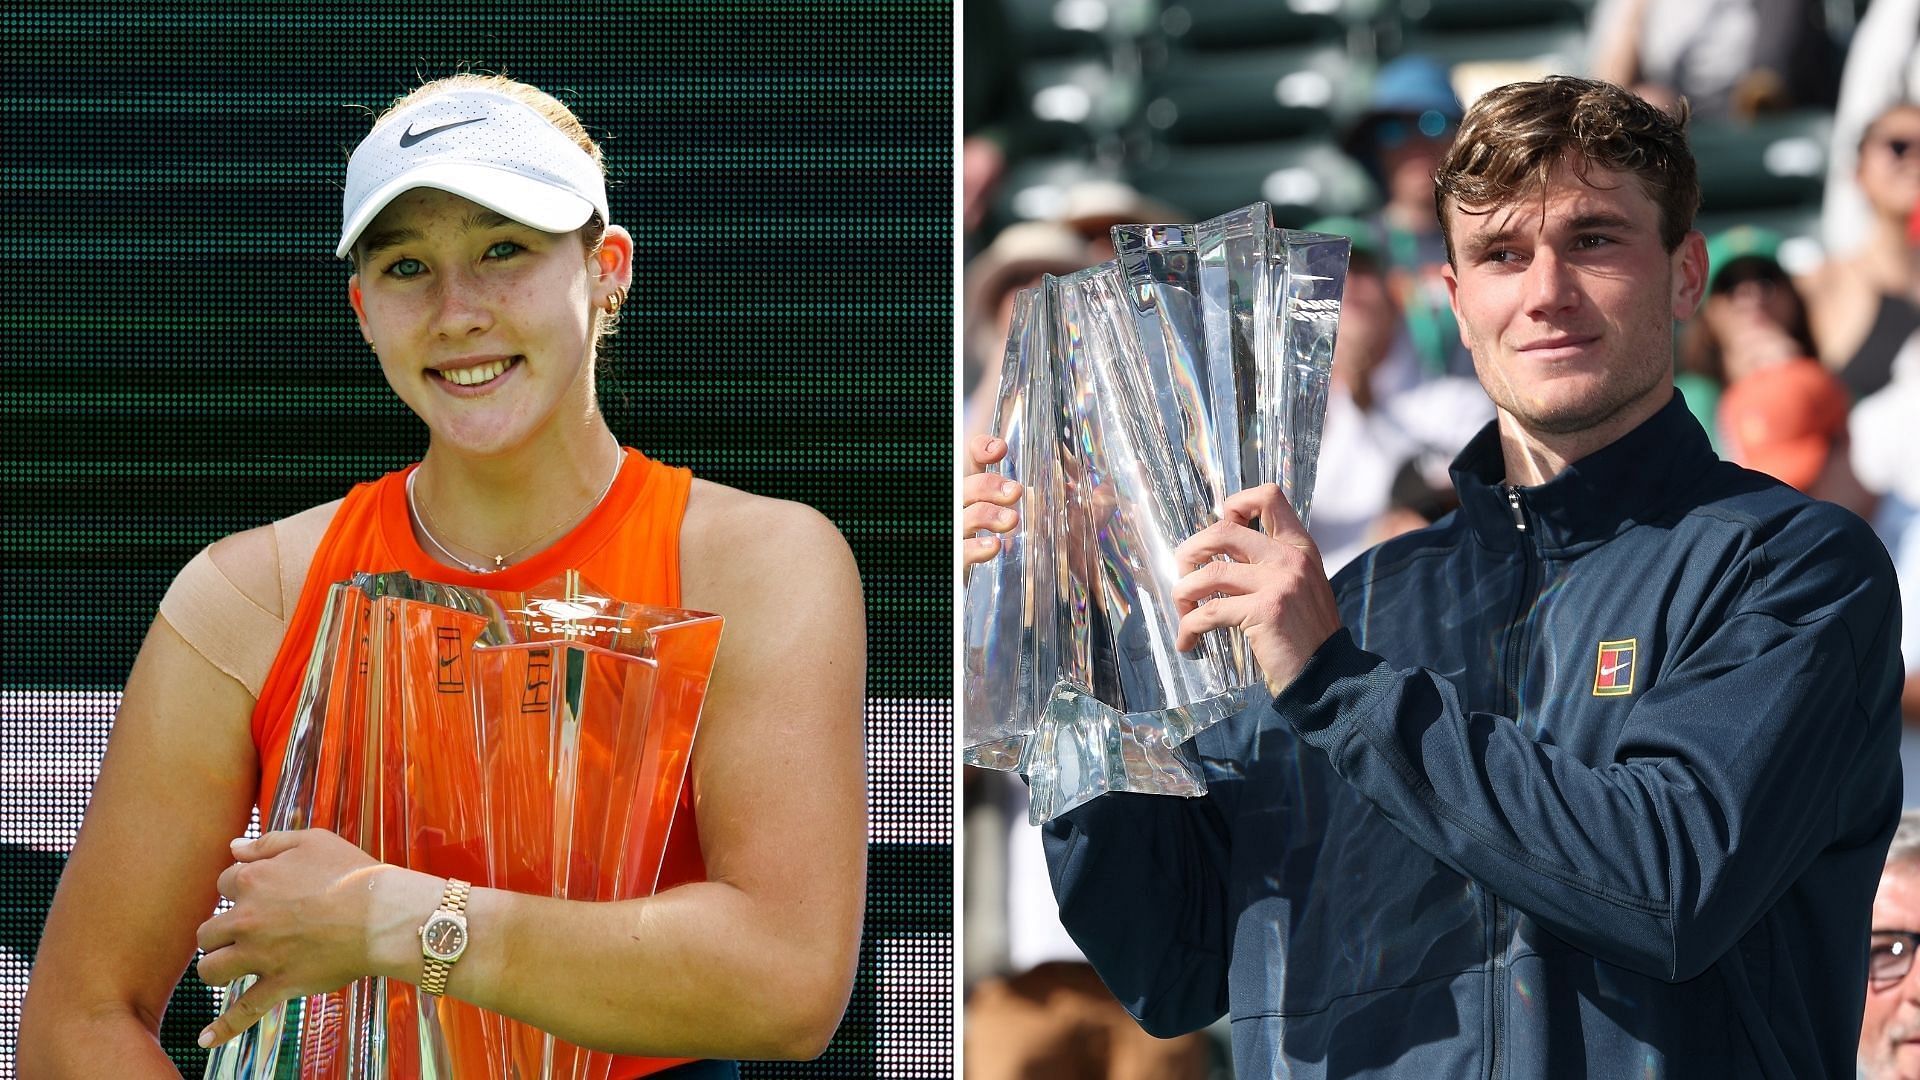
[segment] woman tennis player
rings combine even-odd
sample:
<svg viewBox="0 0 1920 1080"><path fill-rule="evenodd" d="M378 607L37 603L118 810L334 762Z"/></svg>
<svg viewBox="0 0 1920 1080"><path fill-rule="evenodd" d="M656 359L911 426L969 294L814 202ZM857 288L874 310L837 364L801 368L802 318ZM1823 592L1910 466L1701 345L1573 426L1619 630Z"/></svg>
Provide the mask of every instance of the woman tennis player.
<svg viewBox="0 0 1920 1080"><path fill-rule="evenodd" d="M474 887L464 898L470 943L442 974L447 994L619 1057L613 1075L734 1076L729 1059L816 1056L835 1032L853 982L865 889L864 612L856 569L843 537L814 510L705 482L618 444L595 403L595 351L631 288L633 239L610 220L600 151L568 108L543 92L496 76L462 75L424 85L385 113L350 159L338 253L352 261L348 300L389 384L431 433L420 464L357 487L343 499L212 544L175 579L131 672L89 811L50 914L22 1019L23 1076L176 1076L157 1039L161 1012L197 945L206 983L259 977L200 1037L207 1046L233 1038L277 1003L372 975L418 983L426 972L420 930L456 891L450 880L378 863L350 842L318 829L239 840L254 807L268 808L327 585L361 571L397 571L458 585L521 591L571 569L621 600L718 612L726 626L658 895L614 903L563 901ZM221 894L234 906L209 918Z"/></svg>

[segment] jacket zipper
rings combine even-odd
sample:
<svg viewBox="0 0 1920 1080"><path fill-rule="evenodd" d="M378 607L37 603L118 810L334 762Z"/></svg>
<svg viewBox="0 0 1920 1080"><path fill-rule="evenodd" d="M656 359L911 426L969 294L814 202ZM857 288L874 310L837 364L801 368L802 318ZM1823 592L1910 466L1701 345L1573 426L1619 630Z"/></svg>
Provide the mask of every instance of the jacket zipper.
<svg viewBox="0 0 1920 1080"><path fill-rule="evenodd" d="M1519 602L1507 632L1504 693L1507 699L1507 714L1518 724L1521 711L1520 683L1525 669L1524 643L1526 622L1530 615L1537 586L1534 548L1526 535L1529 531L1520 489L1509 484L1506 493L1516 532L1523 534L1516 542L1523 562L1523 574L1518 593ZM1496 895L1491 897L1493 909L1489 999L1493 1043L1489 1057L1489 1076L1495 1080L1500 1077L1505 1035L1505 1017L1508 994L1505 956L1508 934L1507 904Z"/></svg>

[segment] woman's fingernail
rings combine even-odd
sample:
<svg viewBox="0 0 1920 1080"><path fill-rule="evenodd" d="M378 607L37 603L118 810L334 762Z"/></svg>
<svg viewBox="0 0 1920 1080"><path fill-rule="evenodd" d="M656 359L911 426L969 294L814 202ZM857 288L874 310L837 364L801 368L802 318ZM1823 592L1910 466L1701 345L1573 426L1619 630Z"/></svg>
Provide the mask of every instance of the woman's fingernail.
<svg viewBox="0 0 1920 1080"><path fill-rule="evenodd" d="M1009 480L1001 480L999 487L999 491L1003 494L1010 494L1015 491L1018 486L1016 481Z"/></svg>
<svg viewBox="0 0 1920 1080"><path fill-rule="evenodd" d="M1006 509L1001 509L994 512L993 518L996 524L1006 525L1011 523L1015 518L1013 511Z"/></svg>
<svg viewBox="0 0 1920 1080"><path fill-rule="evenodd" d="M986 453L996 453L1000 451L1004 444L997 438L993 438L988 440L986 447Z"/></svg>
<svg viewBox="0 0 1920 1080"><path fill-rule="evenodd" d="M201 1048L208 1048L213 1045L215 1036L212 1028L207 1028L200 1033L197 1040L198 1044Z"/></svg>

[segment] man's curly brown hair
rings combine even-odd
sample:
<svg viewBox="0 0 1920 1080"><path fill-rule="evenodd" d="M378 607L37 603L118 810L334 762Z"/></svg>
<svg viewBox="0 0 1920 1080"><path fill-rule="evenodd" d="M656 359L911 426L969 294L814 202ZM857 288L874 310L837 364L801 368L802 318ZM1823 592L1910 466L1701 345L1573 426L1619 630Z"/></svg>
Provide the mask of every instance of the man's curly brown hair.
<svg viewBox="0 0 1920 1080"><path fill-rule="evenodd" d="M1666 250L1673 251L1690 231L1701 200L1696 165L1685 136L1688 108L1683 98L1672 115L1614 84L1566 76L1551 76L1540 81L1512 83L1485 93L1467 112L1454 142L1435 173L1435 205L1450 265L1455 255L1447 220L1449 204L1471 214L1485 214L1528 193L1543 193L1552 171L1565 161L1585 184L1593 167L1634 175L1659 208L1661 239Z"/></svg>

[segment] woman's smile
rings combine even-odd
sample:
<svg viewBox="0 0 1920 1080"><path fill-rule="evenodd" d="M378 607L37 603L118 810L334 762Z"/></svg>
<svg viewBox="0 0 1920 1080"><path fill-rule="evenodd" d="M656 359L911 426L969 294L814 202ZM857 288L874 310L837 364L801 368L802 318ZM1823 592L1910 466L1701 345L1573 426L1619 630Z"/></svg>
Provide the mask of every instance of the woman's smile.
<svg viewBox="0 0 1920 1080"><path fill-rule="evenodd" d="M489 392L505 381L509 372L518 369L525 357L518 355L459 359L427 369L427 377L450 393L460 396L472 396Z"/></svg>

